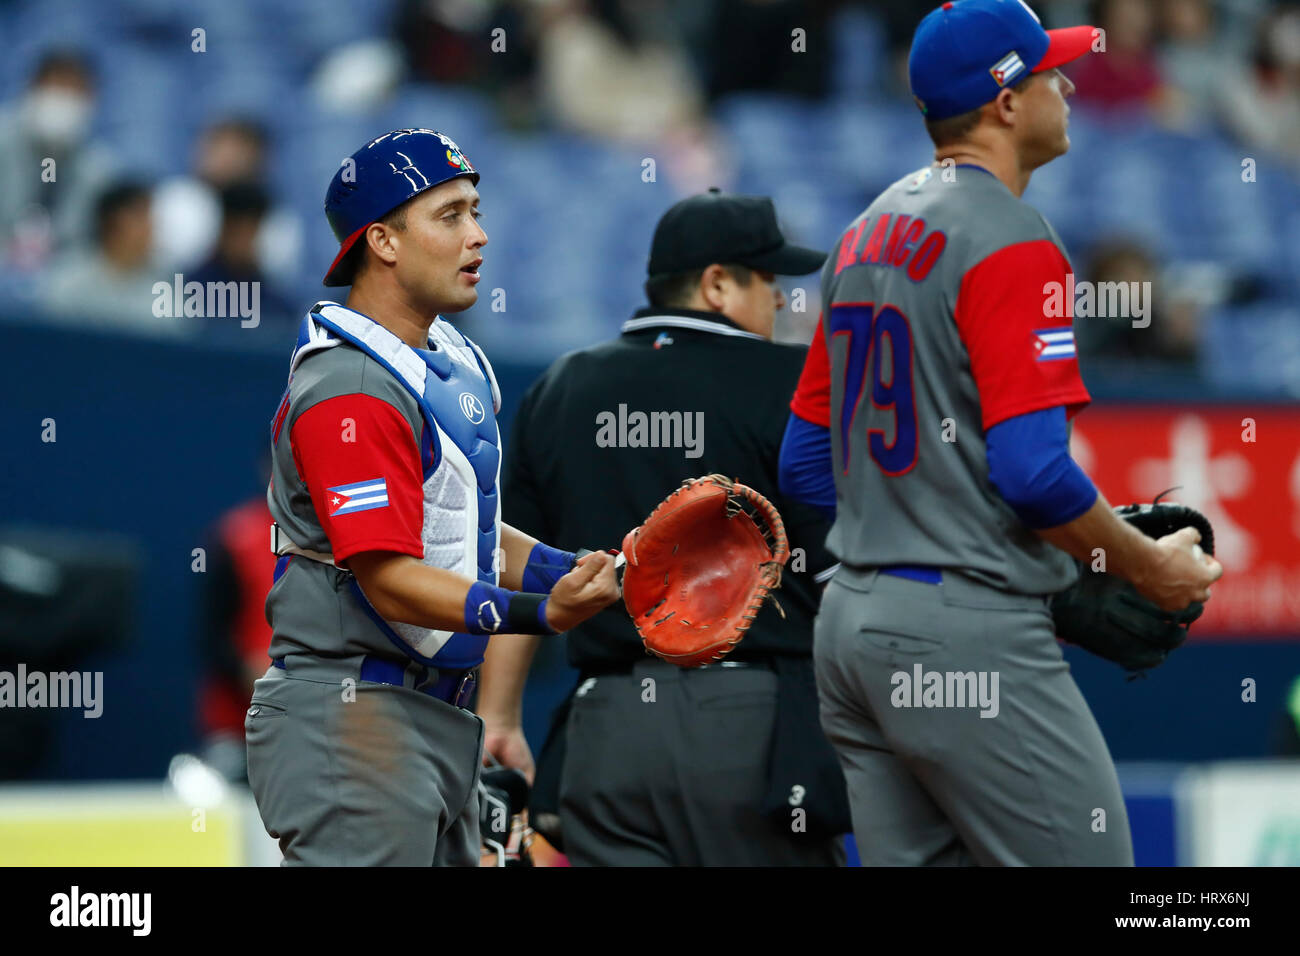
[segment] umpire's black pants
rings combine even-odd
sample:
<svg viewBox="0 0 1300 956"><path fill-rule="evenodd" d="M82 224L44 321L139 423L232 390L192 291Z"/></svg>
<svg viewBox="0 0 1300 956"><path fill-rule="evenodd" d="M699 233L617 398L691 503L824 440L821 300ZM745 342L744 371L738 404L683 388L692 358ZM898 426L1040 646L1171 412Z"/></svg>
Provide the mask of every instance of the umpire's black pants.
<svg viewBox="0 0 1300 956"><path fill-rule="evenodd" d="M626 674L589 678L577 690L570 712L560 794L560 814L566 854L575 866L676 866L842 865L845 857L840 840L797 833L761 815L759 807L766 790L769 751L775 718L776 674L761 665L724 664L689 670L649 659Z"/></svg>

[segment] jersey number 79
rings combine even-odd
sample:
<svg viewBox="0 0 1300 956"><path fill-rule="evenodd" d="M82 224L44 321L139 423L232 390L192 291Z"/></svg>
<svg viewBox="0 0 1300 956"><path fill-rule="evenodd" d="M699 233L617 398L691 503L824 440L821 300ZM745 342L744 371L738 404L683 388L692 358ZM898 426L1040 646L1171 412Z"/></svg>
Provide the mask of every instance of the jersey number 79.
<svg viewBox="0 0 1300 956"><path fill-rule="evenodd" d="M874 408L892 412L894 417L893 442L887 444L885 431L877 428L867 428L867 445L871 457L884 474L892 476L905 474L915 466L917 457L917 422L913 385L913 345L909 321L896 307L886 305L877 310L874 303L841 303L831 306L829 324L832 344L840 336L844 336L846 361L842 406L839 411L841 461L837 465L846 476L849 472L851 433L856 414L870 385L869 398ZM889 338L889 379L885 380L881 346Z"/></svg>

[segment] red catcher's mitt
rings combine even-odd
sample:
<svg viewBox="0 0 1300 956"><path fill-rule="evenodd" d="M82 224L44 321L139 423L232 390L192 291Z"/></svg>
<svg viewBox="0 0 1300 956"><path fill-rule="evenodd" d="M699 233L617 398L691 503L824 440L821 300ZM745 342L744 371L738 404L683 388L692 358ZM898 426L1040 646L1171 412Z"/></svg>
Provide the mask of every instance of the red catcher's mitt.
<svg viewBox="0 0 1300 956"><path fill-rule="evenodd" d="M622 585L625 604L648 651L680 667L697 667L722 658L741 640L771 590L778 588L789 550L783 522L776 508L758 492L721 474L688 480L655 509L642 525L627 534L621 547L626 563Z"/></svg>

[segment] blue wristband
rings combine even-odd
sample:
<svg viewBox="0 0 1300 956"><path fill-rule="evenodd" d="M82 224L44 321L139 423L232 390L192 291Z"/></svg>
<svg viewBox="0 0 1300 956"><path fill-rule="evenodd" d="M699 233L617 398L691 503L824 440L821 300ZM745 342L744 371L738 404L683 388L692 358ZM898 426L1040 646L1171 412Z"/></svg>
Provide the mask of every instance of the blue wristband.
<svg viewBox="0 0 1300 956"><path fill-rule="evenodd" d="M483 582L473 582L467 594L464 611L466 633L478 635L497 633L512 633L550 635L558 633L550 627L546 617L546 605L549 599L546 595L526 592L516 592Z"/></svg>
<svg viewBox="0 0 1300 956"><path fill-rule="evenodd" d="M576 553L556 549L539 542L531 550L521 580L523 592L548 594L559 580L573 568L577 558Z"/></svg>

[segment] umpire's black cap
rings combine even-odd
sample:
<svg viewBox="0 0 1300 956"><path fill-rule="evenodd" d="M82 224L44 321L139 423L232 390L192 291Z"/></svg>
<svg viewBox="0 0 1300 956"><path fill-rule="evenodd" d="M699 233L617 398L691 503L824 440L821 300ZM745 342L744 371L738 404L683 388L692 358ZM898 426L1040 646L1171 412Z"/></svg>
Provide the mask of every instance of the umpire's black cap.
<svg viewBox="0 0 1300 956"><path fill-rule="evenodd" d="M771 198L723 193L713 187L708 192L687 198L672 206L659 221L654 234L647 272L652 277L692 271L714 263L736 265L779 275L805 275L821 267L828 254L788 243L779 228Z"/></svg>

